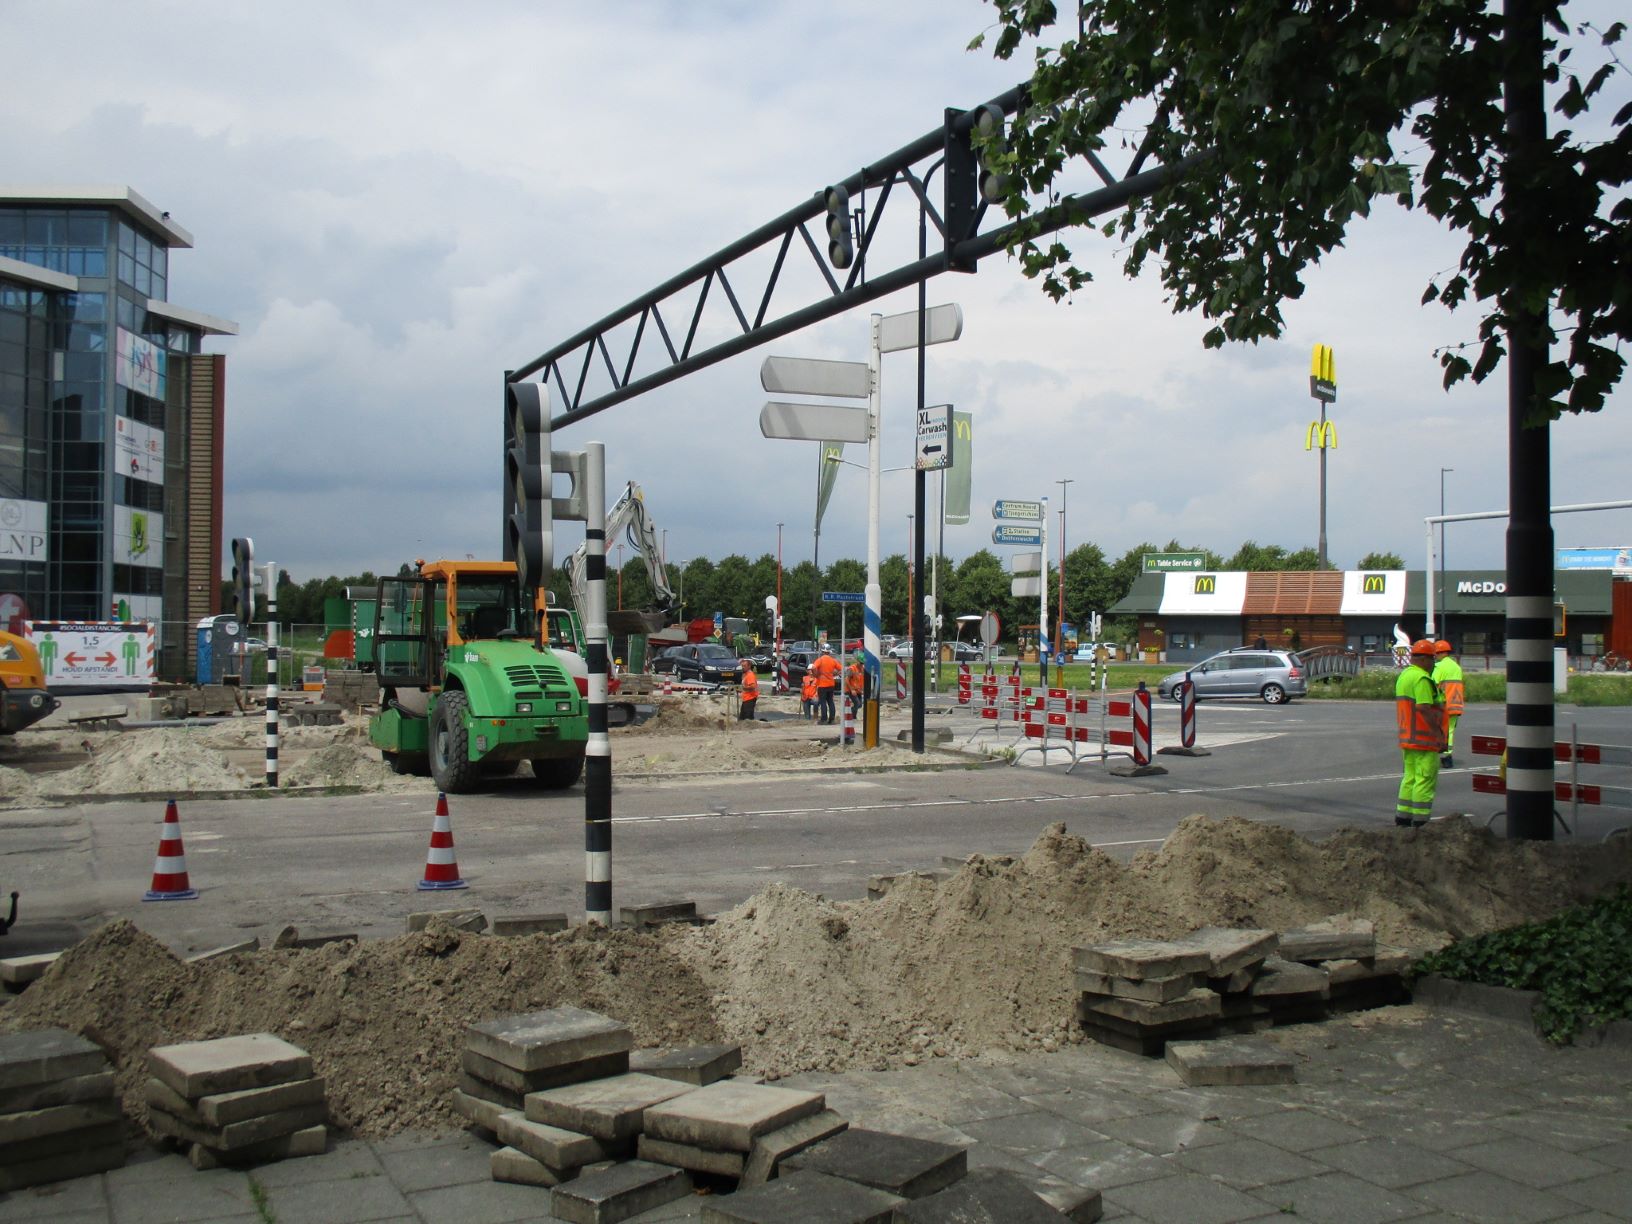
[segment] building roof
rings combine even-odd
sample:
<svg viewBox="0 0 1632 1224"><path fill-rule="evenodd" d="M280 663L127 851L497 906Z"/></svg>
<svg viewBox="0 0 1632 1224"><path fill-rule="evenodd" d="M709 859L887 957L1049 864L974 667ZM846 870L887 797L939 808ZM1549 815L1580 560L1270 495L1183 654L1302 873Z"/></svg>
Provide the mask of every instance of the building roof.
<svg viewBox="0 0 1632 1224"><path fill-rule="evenodd" d="M189 232L171 220L168 211L162 211L128 186L106 185L25 185L0 186L0 206L45 206L54 205L68 207L102 206L113 208L162 238L166 246L172 248L193 248L193 237Z"/></svg>
<svg viewBox="0 0 1632 1224"><path fill-rule="evenodd" d="M238 335L240 329L237 323L202 312L157 299L147 299L147 312L197 329L206 333L222 335Z"/></svg>
<svg viewBox="0 0 1632 1224"><path fill-rule="evenodd" d="M1201 574L1139 574L1126 597L1107 610L1112 615L1244 616L1249 615L1376 617L1392 618L1426 612L1426 584L1423 570L1405 571L1354 571L1212 572ZM1442 600L1436 576L1436 609L1452 614L1502 615L1506 576L1504 570L1446 570ZM1614 575L1606 570L1554 570L1554 594L1575 615L1610 615Z"/></svg>

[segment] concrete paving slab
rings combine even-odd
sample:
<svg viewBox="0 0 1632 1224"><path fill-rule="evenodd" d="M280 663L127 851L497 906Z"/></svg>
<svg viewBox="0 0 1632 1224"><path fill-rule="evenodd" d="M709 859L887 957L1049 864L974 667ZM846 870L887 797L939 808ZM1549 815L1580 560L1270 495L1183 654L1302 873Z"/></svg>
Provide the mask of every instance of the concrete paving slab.
<svg viewBox="0 0 1632 1224"><path fill-rule="evenodd" d="M1074 988L1084 993L1159 1003L1169 1002L1183 997L1201 984L1198 974L1183 974L1159 978L1135 979L1083 970L1074 972Z"/></svg>
<svg viewBox="0 0 1632 1224"><path fill-rule="evenodd" d="M528 1119L611 1142L630 1140L643 1131L643 1115L650 1109L674 1098L702 1091L685 1084L637 1073L627 1074L528 1094L525 1099L525 1112ZM688 1141L685 1136L673 1135L668 1137Z"/></svg>
<svg viewBox="0 0 1632 1224"><path fill-rule="evenodd" d="M1098 995L1083 995L1083 1008L1094 1017L1149 1028L1215 1018L1221 1014L1220 996L1211 990L1199 988L1191 990L1179 998L1165 1003L1151 1003L1138 1000Z"/></svg>
<svg viewBox="0 0 1632 1224"><path fill-rule="evenodd" d="M607 1154L601 1143L589 1135L510 1114L500 1118L496 1130L499 1142L520 1150L560 1174L606 1158Z"/></svg>
<svg viewBox="0 0 1632 1224"><path fill-rule="evenodd" d="M974 1170L957 1183L933 1194L897 1208L893 1218L894 1224L1057 1224L1062 1216L1019 1178L1002 1170Z"/></svg>
<svg viewBox="0 0 1632 1224"><path fill-rule="evenodd" d="M413 933L423 931L433 921L444 922L455 929L479 933L488 927L488 918L478 909L464 908L409 913L406 918L406 932Z"/></svg>
<svg viewBox="0 0 1632 1224"><path fill-rule="evenodd" d="M701 1219L706 1224L784 1224L795 1220L811 1224L887 1224L895 1208L905 1203L899 1197L845 1180L810 1171L788 1173L772 1182L704 1203Z"/></svg>
<svg viewBox="0 0 1632 1224"><path fill-rule="evenodd" d="M122 1170L105 1174L113 1224L187 1224L191 1222L261 1218L251 1197L249 1181L243 1173L223 1170L203 1172L193 1170L179 1158L173 1166L183 1171L183 1176L142 1183L148 1193L128 1193L117 1176Z"/></svg>
<svg viewBox="0 0 1632 1224"><path fill-rule="evenodd" d="M1133 1213L1151 1221L1182 1221L1186 1224L1228 1224L1232 1222L1260 1218L1272 1212L1262 1201L1207 1178L1192 1174L1182 1173L1108 1189L1104 1192L1107 1205Z"/></svg>
<svg viewBox="0 0 1632 1224"><path fill-rule="evenodd" d="M1172 1163L1185 1171L1212 1178L1239 1190L1246 1190L1319 1175L1327 1171L1327 1166L1254 1139L1234 1138L1227 1141L1177 1152L1171 1159Z"/></svg>
<svg viewBox="0 0 1632 1224"><path fill-rule="evenodd" d="M570 925L568 917L564 912L544 914L528 914L498 915L493 919L492 934L496 936L511 937L558 932L566 930Z"/></svg>
<svg viewBox="0 0 1632 1224"><path fill-rule="evenodd" d="M618 1021L585 1009L565 1007L521 1015L503 1017L473 1025L467 1030L466 1046L479 1054L520 1071L530 1072L631 1050L633 1043L629 1028Z"/></svg>
<svg viewBox="0 0 1632 1224"><path fill-rule="evenodd" d="M90 1140L66 1150L32 1159L12 1160L8 1157L0 1169L0 1191L16 1191L28 1187L85 1176L117 1167L124 1162L125 1155L123 1137L103 1128L95 1140Z"/></svg>
<svg viewBox="0 0 1632 1224"><path fill-rule="evenodd" d="M1293 996L1310 995L1324 999L1329 993L1329 981L1325 972L1319 968L1280 958L1269 958L1246 992L1251 998L1267 1002Z"/></svg>
<svg viewBox="0 0 1632 1224"><path fill-rule="evenodd" d="M518 1071L471 1049L463 1049L459 1055L459 1065L463 1072L501 1089L526 1097L527 1093L559 1088L567 1084L580 1084L592 1079L604 1079L609 1075L621 1075L630 1069L627 1051L569 1062L537 1071Z"/></svg>
<svg viewBox="0 0 1632 1224"><path fill-rule="evenodd" d="M785 1159L782 1163L784 1170L808 1170L840 1177L911 1200L927 1197L961 1179L968 1169L964 1148L891 1133L853 1127Z"/></svg>
<svg viewBox="0 0 1632 1224"><path fill-rule="evenodd" d="M369 1144L352 1141L334 1144L325 1154L265 1165L254 1170L255 1179L266 1187L309 1182L346 1182L385 1177L385 1169L378 1156Z"/></svg>
<svg viewBox="0 0 1632 1224"><path fill-rule="evenodd" d="M715 1082L740 1068L742 1062L740 1045L714 1044L682 1047L672 1049L635 1051L630 1056L628 1069L700 1087Z"/></svg>
<svg viewBox="0 0 1632 1224"><path fill-rule="evenodd" d="M1501 1224L1526 1224L1557 1218L1562 1203L1572 1201L1567 1197L1562 1199L1548 1192L1535 1190L1494 1174L1482 1171L1414 1186L1410 1192L1413 1197L1426 1204L1459 1216ZM1619 1209L1624 1209L1627 1201L1623 1196L1618 1202ZM1567 1196L1571 1188L1566 1186L1559 1192Z"/></svg>
<svg viewBox="0 0 1632 1224"><path fill-rule="evenodd" d="M690 1177L681 1169L635 1160L621 1163L609 1169L586 1175L551 1191L550 1207L554 1216L571 1224L619 1224L641 1213L689 1195L692 1187Z"/></svg>
<svg viewBox="0 0 1632 1224"><path fill-rule="evenodd" d="M189 1145L187 1152L188 1161L195 1169L206 1170L227 1167L242 1167L269 1162L322 1155L328 1148L328 1128L324 1125L314 1125L277 1138L228 1152L221 1151L196 1143Z"/></svg>
<svg viewBox="0 0 1632 1224"><path fill-rule="evenodd" d="M1260 963L1275 952L1279 941L1274 930L1246 928L1205 927L1192 932L1179 942L1205 951L1210 959L1205 975L1215 978L1225 978Z"/></svg>
<svg viewBox="0 0 1632 1224"><path fill-rule="evenodd" d="M1278 1047L1266 1042L1242 1038L1232 1038L1201 1042L1168 1042L1165 1059L1187 1086L1257 1086L1294 1083L1294 1069L1292 1059Z"/></svg>
<svg viewBox="0 0 1632 1224"><path fill-rule="evenodd" d="M1423 1182L1466 1174L1471 1170L1461 1159L1437 1154L1407 1142L1388 1138L1375 1137L1348 1144L1310 1150L1305 1155L1331 1168L1346 1172L1386 1189L1399 1189Z"/></svg>
<svg viewBox="0 0 1632 1224"><path fill-rule="evenodd" d="M349 1179L343 1183L329 1182L300 1182L281 1185L267 1190L267 1206L273 1220L305 1224L349 1224L411 1216L413 1210L407 1198L387 1177L366 1177Z"/></svg>
<svg viewBox="0 0 1632 1224"><path fill-rule="evenodd" d="M63 954L59 951L14 957L0 958L0 981L9 986L21 987L38 979Z"/></svg>
<svg viewBox="0 0 1632 1224"><path fill-rule="evenodd" d="M97 1176L82 1176L74 1179L44 1184L0 1196L0 1224L31 1224L35 1221L45 1220L52 1224L76 1224L80 1221L108 1224L109 1210L104 1178Z"/></svg>
<svg viewBox="0 0 1632 1224"><path fill-rule="evenodd" d="M1225 1141L1229 1136L1222 1127L1181 1114L1169 1113L1110 1120L1096 1128L1111 1138L1159 1155L1169 1155L1182 1150Z"/></svg>
<svg viewBox="0 0 1632 1224"><path fill-rule="evenodd" d="M456 1113L473 1123L496 1134L500 1118L506 1115L525 1116L521 1107L511 1108L456 1088L452 1095L452 1105Z"/></svg>
<svg viewBox="0 0 1632 1224"><path fill-rule="evenodd" d="M490 1175L489 1158L493 1150L489 1144L467 1134L453 1137L444 1135L416 1147L388 1151L384 1144L375 1144L375 1154L386 1174L398 1188L407 1193L430 1188L465 1184L483 1180Z"/></svg>
<svg viewBox="0 0 1632 1224"><path fill-rule="evenodd" d="M1040 1109L997 1119L962 1123L959 1129L980 1142L1017 1152L1048 1151L1100 1142L1105 1139L1105 1135L1049 1111Z"/></svg>
<svg viewBox="0 0 1632 1224"><path fill-rule="evenodd" d="M75 1033L59 1028L47 1028L0 1035L0 1089L29 1088L62 1080L97 1074L107 1070L107 1058L99 1047Z"/></svg>
<svg viewBox="0 0 1632 1224"><path fill-rule="evenodd" d="M637 1154L639 1159L652 1163L666 1165L689 1171L740 1179L747 1159L743 1153L714 1150L671 1141L654 1139L642 1134L637 1143Z"/></svg>
<svg viewBox="0 0 1632 1224"><path fill-rule="evenodd" d="M644 1132L660 1139L747 1153L754 1138L824 1110L825 1098L819 1093L723 1080L663 1101L646 1110Z"/></svg>
<svg viewBox="0 0 1632 1224"><path fill-rule="evenodd" d="M1613 1172L1556 1187L1556 1194L1588 1208L1608 1213L1627 1212L1632 1201L1632 1171L1618 1170Z"/></svg>
<svg viewBox="0 0 1632 1224"><path fill-rule="evenodd" d="M776 1175L782 1160L847 1129L849 1124L837 1111L826 1109L754 1138L740 1176L742 1186L752 1186L762 1184Z"/></svg>
<svg viewBox="0 0 1632 1224"><path fill-rule="evenodd" d="M1278 954L1287 961L1313 962L1352 958L1373 958L1377 951L1375 925L1371 919L1336 916L1280 933Z"/></svg>
<svg viewBox="0 0 1632 1224"><path fill-rule="evenodd" d="M285 1110L325 1102L326 1085L322 1076L238 1092L208 1095L191 1102L159 1079L151 1077L144 1086L145 1097L149 1103L191 1124L206 1127L218 1127Z"/></svg>
<svg viewBox="0 0 1632 1224"><path fill-rule="evenodd" d="M450 1187L444 1187L413 1193L407 1196L419 1220L427 1221L455 1221L459 1224L508 1224L513 1221L536 1221L549 1218L549 1191L532 1186L493 1181Z"/></svg>
<svg viewBox="0 0 1632 1224"><path fill-rule="evenodd" d="M155 1047L147 1052L148 1074L159 1079L182 1096L191 1099L311 1078L313 1074L312 1060L308 1053L268 1032Z"/></svg>
<svg viewBox="0 0 1632 1224"><path fill-rule="evenodd" d="M563 1182L563 1176L521 1150L506 1146L490 1152L486 1162L486 1173L493 1181L542 1188L553 1188Z"/></svg>
<svg viewBox="0 0 1632 1224"><path fill-rule="evenodd" d="M85 1148L102 1146L123 1140L123 1122L104 1122L27 1139L15 1140L0 1147L0 1167L8 1167L42 1160L70 1153Z"/></svg>
<svg viewBox="0 0 1632 1224"><path fill-rule="evenodd" d="M456 1078L457 1091L463 1092L466 1096L491 1103L502 1108L520 1111L525 1108L525 1093L500 1086L462 1071Z"/></svg>
<svg viewBox="0 0 1632 1224"><path fill-rule="evenodd" d="M1411 1196L1410 1192L1385 1189L1342 1172L1332 1172L1310 1178L1268 1186L1251 1193L1268 1208L1319 1224L1385 1224L1389 1221L1421 1216L1430 1205Z"/></svg>
<svg viewBox="0 0 1632 1224"><path fill-rule="evenodd" d="M326 1122L327 1118L327 1104L316 1104L278 1112L219 1127L207 1127L193 1125L150 1105L148 1115L150 1127L158 1133L226 1152L248 1147Z"/></svg>
<svg viewBox="0 0 1632 1224"><path fill-rule="evenodd" d="M24 1140L41 1138L67 1131L80 1130L117 1121L122 1117L120 1104L111 1098L101 1101L47 1107L42 1109L0 1114L0 1145L10 1145Z"/></svg>
<svg viewBox="0 0 1632 1224"><path fill-rule="evenodd" d="M1073 948L1073 968L1080 970L1137 979L1170 977L1175 975L1199 973L1208 969L1212 959L1206 950L1178 941L1131 939Z"/></svg>
<svg viewBox="0 0 1632 1224"><path fill-rule="evenodd" d="M40 1109L56 1106L112 1099L117 1091L115 1075L110 1069L91 1074L75 1076L49 1083L23 1086L0 1090L0 1114Z"/></svg>

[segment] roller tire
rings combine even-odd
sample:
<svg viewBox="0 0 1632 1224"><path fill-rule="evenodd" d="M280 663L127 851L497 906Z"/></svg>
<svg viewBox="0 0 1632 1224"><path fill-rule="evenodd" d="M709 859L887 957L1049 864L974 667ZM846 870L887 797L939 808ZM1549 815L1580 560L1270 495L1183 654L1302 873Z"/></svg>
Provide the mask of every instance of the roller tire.
<svg viewBox="0 0 1632 1224"><path fill-rule="evenodd" d="M450 794L467 793L476 788L480 775L479 766L468 759L468 731L465 720L468 704L468 697L458 689L441 693L431 720L429 757L432 776L440 790Z"/></svg>
<svg viewBox="0 0 1632 1224"><path fill-rule="evenodd" d="M545 759L534 759L530 762L535 779L540 786L553 790L563 790L571 787L582 777L585 756L579 755L569 758Z"/></svg>

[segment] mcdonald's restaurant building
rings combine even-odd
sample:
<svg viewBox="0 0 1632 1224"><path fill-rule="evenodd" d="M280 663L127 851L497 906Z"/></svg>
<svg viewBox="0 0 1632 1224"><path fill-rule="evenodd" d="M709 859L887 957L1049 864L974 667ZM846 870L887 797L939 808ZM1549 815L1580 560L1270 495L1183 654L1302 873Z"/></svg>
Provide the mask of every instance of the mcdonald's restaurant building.
<svg viewBox="0 0 1632 1224"><path fill-rule="evenodd" d="M1426 634L1428 578L1433 580L1438 636L1450 640L1462 656L1502 656L1505 651L1505 572L1498 570L1450 570L1425 577L1424 571L1154 572L1138 576L1128 595L1109 610L1112 615L1137 617L1139 648L1165 651L1167 661L1183 664L1262 639L1271 647L1302 649L1324 645L1344 646L1365 654L1390 654L1396 625L1413 640ZM1558 643L1588 661L1609 652L1632 657L1632 580L1611 570L1556 569L1555 594L1562 630Z"/></svg>

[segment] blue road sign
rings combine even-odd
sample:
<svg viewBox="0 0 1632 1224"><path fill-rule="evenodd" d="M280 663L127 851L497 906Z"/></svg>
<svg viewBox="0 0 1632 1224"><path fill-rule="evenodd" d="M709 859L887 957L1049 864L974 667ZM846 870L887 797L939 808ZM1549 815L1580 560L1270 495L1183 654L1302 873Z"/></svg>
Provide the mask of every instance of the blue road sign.
<svg viewBox="0 0 1632 1224"><path fill-rule="evenodd" d="M833 603L854 603L858 604L866 602L864 592L851 592L823 591L821 601Z"/></svg>
<svg viewBox="0 0 1632 1224"><path fill-rule="evenodd" d="M992 537L993 543L999 545L1040 546L1042 542L1042 531L1040 526L1030 526L1014 524L999 524L994 529Z"/></svg>
<svg viewBox="0 0 1632 1224"><path fill-rule="evenodd" d="M1000 499L993 502L993 517L998 519L1015 520L1036 523L1041 523L1043 507L1039 501L1022 501L1011 499Z"/></svg>

